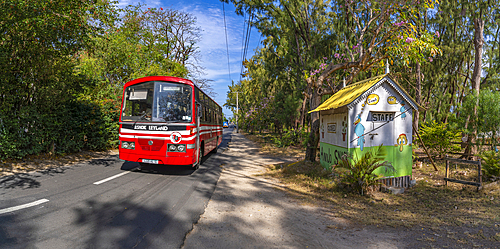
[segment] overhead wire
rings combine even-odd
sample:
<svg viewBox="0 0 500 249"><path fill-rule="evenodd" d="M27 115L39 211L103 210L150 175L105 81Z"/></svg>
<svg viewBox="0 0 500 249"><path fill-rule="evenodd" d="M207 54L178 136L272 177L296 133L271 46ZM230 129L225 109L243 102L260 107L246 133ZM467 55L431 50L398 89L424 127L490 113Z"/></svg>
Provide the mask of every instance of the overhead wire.
<svg viewBox="0 0 500 249"><path fill-rule="evenodd" d="M240 74L240 83L243 72L243 68L244 68L243 64L247 54L249 42L250 37L251 33L251 23L253 20L253 16L251 12L250 13L248 17L248 23L246 26L246 35L244 36L245 44L243 47L243 54L241 67Z"/></svg>
<svg viewBox="0 0 500 249"><path fill-rule="evenodd" d="M241 49L240 60L243 61L244 48L245 40L246 40L245 31L247 22L245 20L246 16L244 15L247 13L243 12L243 17L244 23L243 21L244 26L243 24L242 36Z"/></svg>
<svg viewBox="0 0 500 249"><path fill-rule="evenodd" d="M230 81L232 81L231 77L230 64L229 54L228 43L227 28L225 15L225 11L224 2L222 2L223 7L224 25L225 30L226 48L227 52L228 70L228 76Z"/></svg>

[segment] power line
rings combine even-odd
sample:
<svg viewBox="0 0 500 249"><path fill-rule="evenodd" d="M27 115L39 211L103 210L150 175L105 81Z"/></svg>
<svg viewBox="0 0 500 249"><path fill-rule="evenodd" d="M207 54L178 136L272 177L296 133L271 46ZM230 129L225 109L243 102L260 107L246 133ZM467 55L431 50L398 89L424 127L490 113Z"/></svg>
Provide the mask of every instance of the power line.
<svg viewBox="0 0 500 249"><path fill-rule="evenodd" d="M243 61L243 60L244 43L246 39L245 32L247 22L245 20L245 14L247 13L243 12L243 18L244 22L242 33L242 38L241 49L240 60Z"/></svg>
<svg viewBox="0 0 500 249"><path fill-rule="evenodd" d="M251 25L250 25L253 20L253 15L250 13L251 20L250 18L247 28L247 34L248 32L245 46L245 51L243 60L245 60L247 55L248 51L249 42L251 34Z"/></svg>
<svg viewBox="0 0 500 249"><path fill-rule="evenodd" d="M253 15L250 13L248 17L248 23L246 27L247 27L246 36L244 36L245 40L245 44L243 48L243 54L241 67L240 74L240 83L243 72L243 63L246 58L247 52L248 50L249 40L251 33L251 21L253 21Z"/></svg>
<svg viewBox="0 0 500 249"><path fill-rule="evenodd" d="M223 8L224 23L225 33L226 44L227 54L228 66L229 80L232 81L231 78L230 65L229 54L228 45L227 28L226 24L225 11L224 2L222 2Z"/></svg>

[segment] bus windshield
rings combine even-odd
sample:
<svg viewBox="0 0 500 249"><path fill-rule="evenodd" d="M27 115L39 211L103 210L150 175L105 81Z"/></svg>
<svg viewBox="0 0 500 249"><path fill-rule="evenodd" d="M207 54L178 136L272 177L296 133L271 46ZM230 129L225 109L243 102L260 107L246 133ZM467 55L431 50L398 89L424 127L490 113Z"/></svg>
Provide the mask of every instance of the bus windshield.
<svg viewBox="0 0 500 249"><path fill-rule="evenodd" d="M192 118L192 87L188 85L168 82L147 82L135 85L126 88L125 91L122 115L122 121L157 122L191 122Z"/></svg>

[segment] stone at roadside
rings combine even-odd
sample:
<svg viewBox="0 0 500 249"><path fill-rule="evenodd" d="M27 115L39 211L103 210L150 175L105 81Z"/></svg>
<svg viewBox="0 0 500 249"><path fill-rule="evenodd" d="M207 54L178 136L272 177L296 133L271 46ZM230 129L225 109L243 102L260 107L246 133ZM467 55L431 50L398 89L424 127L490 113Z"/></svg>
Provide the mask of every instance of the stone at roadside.
<svg viewBox="0 0 500 249"><path fill-rule="evenodd" d="M394 194L400 194L404 193L404 188L389 186L382 186L381 189L382 192Z"/></svg>

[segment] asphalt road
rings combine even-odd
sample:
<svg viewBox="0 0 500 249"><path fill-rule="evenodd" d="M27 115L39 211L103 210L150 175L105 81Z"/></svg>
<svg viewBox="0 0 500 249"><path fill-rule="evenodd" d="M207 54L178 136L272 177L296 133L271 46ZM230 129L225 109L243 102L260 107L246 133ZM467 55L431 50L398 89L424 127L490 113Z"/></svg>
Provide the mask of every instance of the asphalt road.
<svg viewBox="0 0 500 249"><path fill-rule="evenodd" d="M212 153L203 158L204 162L196 172L184 167L147 167L139 171L135 169L140 165L136 163L122 161L116 156L67 167L53 169L40 172L10 176L0 178L0 248L180 248L186 235L197 221L204 210L214 190L222 169L217 154ZM231 138L232 129L224 129L223 141L218 151L224 151Z"/></svg>

